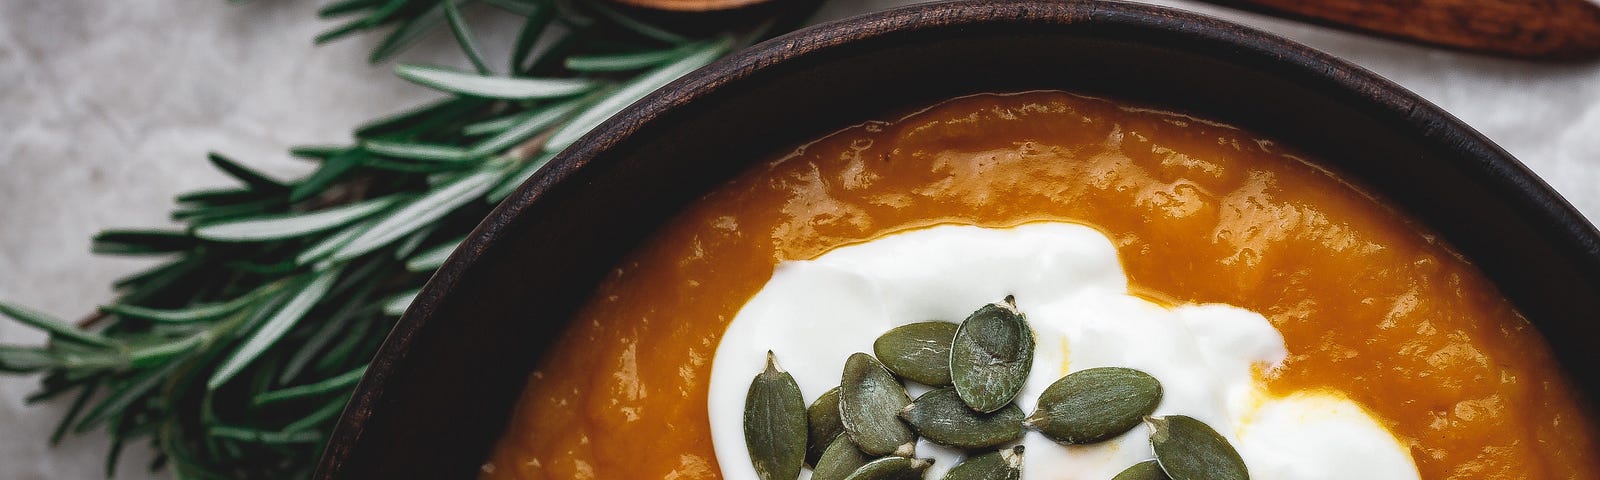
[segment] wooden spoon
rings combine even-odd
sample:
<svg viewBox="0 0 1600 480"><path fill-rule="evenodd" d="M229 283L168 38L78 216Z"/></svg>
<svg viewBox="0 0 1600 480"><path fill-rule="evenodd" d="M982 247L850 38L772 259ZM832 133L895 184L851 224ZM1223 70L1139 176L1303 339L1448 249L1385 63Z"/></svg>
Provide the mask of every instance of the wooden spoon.
<svg viewBox="0 0 1600 480"><path fill-rule="evenodd" d="M1462 50L1531 59L1566 60L1600 57L1600 5L1591 0L1203 0L1211 3L1384 37Z"/></svg>
<svg viewBox="0 0 1600 480"><path fill-rule="evenodd" d="M1467 51L1539 60L1567 60L1600 57L1600 5L1593 0L1201 0L1214 4L1394 39ZM776 0L614 0L632 6L668 11L699 12L740 8L772 2Z"/></svg>

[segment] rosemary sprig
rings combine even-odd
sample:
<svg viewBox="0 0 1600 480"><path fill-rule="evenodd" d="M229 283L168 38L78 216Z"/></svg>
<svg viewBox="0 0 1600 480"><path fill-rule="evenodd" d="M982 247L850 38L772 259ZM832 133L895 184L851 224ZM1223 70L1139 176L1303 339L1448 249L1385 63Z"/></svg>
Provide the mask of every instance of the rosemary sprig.
<svg viewBox="0 0 1600 480"><path fill-rule="evenodd" d="M584 133L628 104L762 34L759 28L694 37L651 25L600 5L559 0L482 0L525 21L506 74L498 76L484 59L460 10L472 0L341 0L323 7L321 15L355 19L319 37L320 41L391 25L395 28L373 53L373 62L387 58L439 24L450 27L475 71L418 65L398 65L397 75L446 95L434 103L360 126L351 145L296 147L290 154L319 163L313 173L293 181L276 180L224 155L210 154L210 163L239 182L239 186L180 194L171 216L186 225L181 231L121 230L102 232L93 241L96 254L170 256L170 262L117 281L119 297L80 327L16 305L0 303L0 314L49 333L43 346L0 345L0 373L43 373L40 390L27 400L35 403L73 394L73 400L53 439L103 428L114 439L106 470L111 476L123 443L147 440L160 452L151 469L169 466L177 478L282 478L308 476L334 422L387 331L433 272L492 207Z"/></svg>

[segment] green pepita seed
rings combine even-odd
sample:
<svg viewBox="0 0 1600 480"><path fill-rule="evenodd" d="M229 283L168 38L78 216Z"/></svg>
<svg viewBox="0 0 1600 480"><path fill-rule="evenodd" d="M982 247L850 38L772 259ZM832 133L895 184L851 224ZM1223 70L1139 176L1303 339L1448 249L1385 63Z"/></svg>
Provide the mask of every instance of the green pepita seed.
<svg viewBox="0 0 1600 480"><path fill-rule="evenodd" d="M1131 466L1115 476L1112 480L1171 480L1161 468L1156 460L1147 460Z"/></svg>
<svg viewBox="0 0 1600 480"><path fill-rule="evenodd" d="M887 369L899 377L931 386L951 386L950 363L950 347L959 325L948 322L933 321L903 325L890 330L878 338L874 344L874 353Z"/></svg>
<svg viewBox="0 0 1600 480"><path fill-rule="evenodd" d="M816 463L816 467L813 471L812 480L842 480L874 458L859 450L847 435L839 435L827 448Z"/></svg>
<svg viewBox="0 0 1600 480"><path fill-rule="evenodd" d="M1020 480L1024 446L1018 445L1013 447L968 458L953 468L944 476L941 480Z"/></svg>
<svg viewBox="0 0 1600 480"><path fill-rule="evenodd" d="M841 380L839 402L841 423L849 436L862 451L875 456L889 455L898 453L908 455L914 448L915 436L907 426L898 419L897 413L910 403L910 399L903 385L873 357L865 353L856 353L848 357Z"/></svg>
<svg viewBox="0 0 1600 480"><path fill-rule="evenodd" d="M900 412L900 418L906 421L917 434L935 443L969 450L993 448L1015 440L1022 436L1022 421L1025 414L1014 404L1009 404L991 413L978 413L967 406L961 399L955 389L946 387L930 391L922 395Z"/></svg>
<svg viewBox="0 0 1600 480"><path fill-rule="evenodd" d="M1160 383L1147 373L1133 369L1117 367L1102 367L1077 371L1052 383L1040 396L1036 410L1024 421L1027 426L1058 442L1069 444L1086 444L1108 440L1124 433L1138 425L1142 418L1152 413L1161 401L1162 391Z"/></svg>
<svg viewBox="0 0 1600 480"><path fill-rule="evenodd" d="M951 349L950 366L953 383L963 401L975 410L986 413L995 411L1010 403L1021 389L1031 368L1035 343L1033 335L1023 315L1015 309L1013 298L1008 296L1006 302L987 305L976 311L963 322L953 340Z"/></svg>
<svg viewBox="0 0 1600 480"><path fill-rule="evenodd" d="M1173 480L1249 480L1248 470L1242 458L1223 436L1206 424L1191 417L1180 415L1158 417L1146 417L1145 422L1151 428L1150 441L1160 468Z"/></svg>
<svg viewBox="0 0 1600 480"><path fill-rule="evenodd" d="M818 398L807 410L808 439L806 461L807 465L814 466L834 440L842 435L844 431L839 415L839 387L834 387Z"/></svg>
<svg viewBox="0 0 1600 480"><path fill-rule="evenodd" d="M922 480L926 471L934 462L930 459L909 458L892 456L872 461L861 467L849 475L845 480Z"/></svg>
<svg viewBox="0 0 1600 480"><path fill-rule="evenodd" d="M799 388L793 377L779 368L774 354L768 351L766 369L755 377L748 391L743 422L745 440L758 477L763 480L791 480L798 476L804 460L806 436L806 408Z"/></svg>

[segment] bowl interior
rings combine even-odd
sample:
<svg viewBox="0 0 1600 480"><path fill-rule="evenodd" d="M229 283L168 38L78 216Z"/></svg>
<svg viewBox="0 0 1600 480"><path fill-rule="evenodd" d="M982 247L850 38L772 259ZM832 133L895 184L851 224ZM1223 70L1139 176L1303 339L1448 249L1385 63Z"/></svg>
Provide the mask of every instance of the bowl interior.
<svg viewBox="0 0 1600 480"><path fill-rule="evenodd" d="M1483 269L1544 333L1576 384L1592 398L1600 391L1600 371L1587 367L1580 351L1600 338L1600 323L1588 321L1600 312L1600 245L1593 226L1507 154L1439 109L1370 73L1292 43L1225 22L1156 7L1104 2L1023 1L934 3L816 27L768 42L693 74L637 104L576 144L496 210L429 285L379 353L326 451L319 477L461 477L473 475L506 425L526 376L598 282L622 256L685 205L745 169L796 143L890 112L970 93L1057 89L1159 106L1237 125L1281 142L1364 184L1385 200L1431 227Z"/></svg>

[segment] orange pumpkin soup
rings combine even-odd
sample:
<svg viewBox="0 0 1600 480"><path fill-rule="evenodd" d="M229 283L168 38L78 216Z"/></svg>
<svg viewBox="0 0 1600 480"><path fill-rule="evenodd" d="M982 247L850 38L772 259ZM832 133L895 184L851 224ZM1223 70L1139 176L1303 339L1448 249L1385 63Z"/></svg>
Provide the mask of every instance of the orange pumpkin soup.
<svg viewBox="0 0 1600 480"><path fill-rule="evenodd" d="M698 201L648 240L608 278L531 378L506 433L482 471L482 478L567 479L610 478L719 479L706 415L712 355L728 322L784 260L809 259L837 247L944 222L1004 228L1036 220L1066 220L1096 226L1115 242L1132 284L1139 292L1171 302L1226 303L1263 313L1283 335L1290 357L1265 378L1274 394L1311 389L1336 389L1365 406L1409 448L1423 478L1588 478L1600 471L1595 423L1564 379L1539 335L1479 272L1428 232L1336 176L1273 144L1227 125L1058 92L1033 92L1011 95L980 95L951 100L892 122L873 122L845 129L753 169Z"/></svg>

